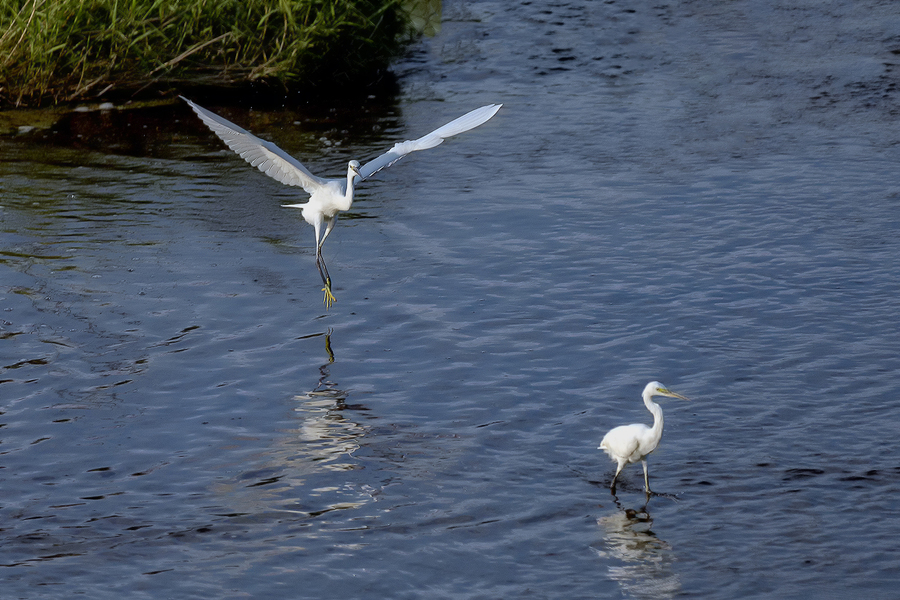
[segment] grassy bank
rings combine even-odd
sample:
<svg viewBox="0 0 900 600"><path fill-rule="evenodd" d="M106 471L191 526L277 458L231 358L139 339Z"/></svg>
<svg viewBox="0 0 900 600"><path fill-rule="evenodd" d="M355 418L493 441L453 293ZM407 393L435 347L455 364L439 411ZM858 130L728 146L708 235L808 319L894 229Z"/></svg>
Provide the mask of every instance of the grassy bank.
<svg viewBox="0 0 900 600"><path fill-rule="evenodd" d="M0 0L0 103L18 106L97 98L110 94L134 93L149 86L208 85L232 85L261 79L280 82L288 86L326 82L330 85L363 81L385 67L398 50L407 25L399 0Z"/></svg>

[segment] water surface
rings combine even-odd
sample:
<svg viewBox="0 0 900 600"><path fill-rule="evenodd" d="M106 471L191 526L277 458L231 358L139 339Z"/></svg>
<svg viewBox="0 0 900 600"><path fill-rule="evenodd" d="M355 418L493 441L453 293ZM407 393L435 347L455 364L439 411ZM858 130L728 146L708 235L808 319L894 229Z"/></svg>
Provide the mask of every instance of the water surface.
<svg viewBox="0 0 900 600"><path fill-rule="evenodd" d="M900 422L896 393L900 275L897 85L900 17L890 2L793 3L790 8L768 2L444 2L442 28L396 65L401 95L364 106L271 111L208 106L294 153L317 174L339 177L350 157L363 160L485 103L505 103L489 124L404 161L367 183L324 247L338 302L325 312L312 250L312 232L297 212L279 207L302 197L244 165L180 105L141 116L82 115L49 132L0 139L0 320L0 571L8 597L543 598L797 598L892 597L897 571L900 471L891 443ZM650 461L651 483L660 494L645 502L640 466L624 471L616 498L607 490L615 465L595 447L614 425L650 420L638 394L654 378L693 400L665 401L666 434Z"/></svg>

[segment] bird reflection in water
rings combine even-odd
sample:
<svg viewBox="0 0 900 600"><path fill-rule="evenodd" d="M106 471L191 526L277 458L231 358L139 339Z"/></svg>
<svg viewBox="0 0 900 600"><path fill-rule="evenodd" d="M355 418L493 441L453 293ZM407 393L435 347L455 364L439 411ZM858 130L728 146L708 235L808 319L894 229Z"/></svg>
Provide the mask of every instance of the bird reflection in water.
<svg viewBox="0 0 900 600"><path fill-rule="evenodd" d="M331 345L331 330L314 336L324 336L328 361L319 367L319 380L314 390L293 397L300 403L295 410L302 419L296 435L303 444L304 451L319 469L340 470L348 470L356 468L354 464L346 462L346 458L358 448L357 440L366 432L362 426L346 418L343 412L348 409L365 410L358 406L350 406L346 404L347 392L338 388L336 383L330 380L329 368L335 361L334 353Z"/></svg>
<svg viewBox="0 0 900 600"><path fill-rule="evenodd" d="M223 480L218 486L221 496L228 499L228 508L233 515L287 515L291 518L317 518L334 511L354 510L373 501L378 491L356 481L355 472L360 469L359 463L350 455L359 448L358 442L366 432L366 428L353 420L354 414L365 407L345 404L348 394L330 379L329 368L335 361L331 343L331 330L306 336L302 340L324 338L327 361L318 368L318 382L313 390L293 396L294 424L291 428L279 431L268 446L255 448L250 456L242 456L239 476L233 480Z"/></svg>
<svg viewBox="0 0 900 600"><path fill-rule="evenodd" d="M616 500L616 512L596 519L604 536L602 548L594 548L609 566L609 577L619 583L626 597L659 600L673 598L679 595L681 588L680 580L673 567L675 556L669 544L658 538L651 529L653 521L646 505L639 509L625 508Z"/></svg>

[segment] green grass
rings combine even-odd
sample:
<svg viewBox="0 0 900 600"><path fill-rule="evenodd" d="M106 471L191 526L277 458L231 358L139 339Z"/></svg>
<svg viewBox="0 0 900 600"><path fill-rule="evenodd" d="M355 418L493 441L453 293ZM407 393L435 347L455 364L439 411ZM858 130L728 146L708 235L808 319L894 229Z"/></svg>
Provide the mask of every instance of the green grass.
<svg viewBox="0 0 900 600"><path fill-rule="evenodd" d="M137 91L148 85L232 85L257 80L279 81L286 86L317 83L350 84L384 68L397 52L407 31L407 20L398 0L0 0L0 101L17 106L88 99L119 90Z"/></svg>

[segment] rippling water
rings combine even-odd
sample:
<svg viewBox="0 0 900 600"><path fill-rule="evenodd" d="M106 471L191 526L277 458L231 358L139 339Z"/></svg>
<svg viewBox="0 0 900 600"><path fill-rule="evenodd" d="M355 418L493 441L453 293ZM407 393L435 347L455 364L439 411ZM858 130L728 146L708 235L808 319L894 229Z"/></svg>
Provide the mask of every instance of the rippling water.
<svg viewBox="0 0 900 600"><path fill-rule="evenodd" d="M900 424L896 392L900 274L897 85L900 16L889 1L771 4L750 0L726 3L580 2L445 2L441 30L397 65L402 95L359 110L260 113L209 105L300 157L315 173L338 176L350 157L363 159L487 102L505 103L490 123L387 170L365 186L324 247L338 302L325 312L312 252L312 233L297 213L279 207L298 195L246 167L179 106L134 122L120 115L76 116L64 132L0 138L0 563L5 597L588 598L799 598L892 597L896 577L900 467L891 443ZM638 395L652 378L693 399L665 402L666 432L649 465L656 496L645 502L640 466L624 471L616 498L607 490L615 466L595 447L612 425L651 420ZM109 118L100 139L79 128Z"/></svg>

